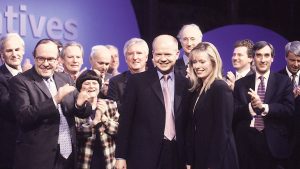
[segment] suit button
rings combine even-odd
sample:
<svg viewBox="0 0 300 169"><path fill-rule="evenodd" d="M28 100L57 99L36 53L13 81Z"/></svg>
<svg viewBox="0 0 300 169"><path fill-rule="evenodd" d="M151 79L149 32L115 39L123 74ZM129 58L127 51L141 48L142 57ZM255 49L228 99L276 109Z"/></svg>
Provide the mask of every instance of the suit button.
<svg viewBox="0 0 300 169"><path fill-rule="evenodd" d="M56 152L57 150L58 149L54 148L53 147L52 152Z"/></svg>

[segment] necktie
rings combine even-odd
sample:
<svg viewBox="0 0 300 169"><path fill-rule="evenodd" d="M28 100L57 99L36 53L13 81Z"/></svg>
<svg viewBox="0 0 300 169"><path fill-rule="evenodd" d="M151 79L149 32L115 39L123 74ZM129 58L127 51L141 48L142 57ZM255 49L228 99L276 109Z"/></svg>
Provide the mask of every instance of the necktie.
<svg viewBox="0 0 300 169"><path fill-rule="evenodd" d="M297 75L296 74L292 74L292 79L293 87L296 88L297 86L296 79Z"/></svg>
<svg viewBox="0 0 300 169"><path fill-rule="evenodd" d="M265 94L265 90L264 77L262 76L259 77L260 80L260 84L258 86L257 93L259 96L262 102L264 102ZM263 118L260 114L255 116L254 115L255 120L254 122L254 126L258 131L262 131L264 128L264 123Z"/></svg>
<svg viewBox="0 0 300 169"><path fill-rule="evenodd" d="M60 154L66 159L68 158L72 151L72 147L70 133L69 127L66 119L62 112L61 106L62 105L58 104L58 108L60 117L59 131L58 142L60 146ZM54 96L58 93L57 92L56 86L53 79L51 78L49 78L46 83L49 90L52 96Z"/></svg>
<svg viewBox="0 0 300 169"><path fill-rule="evenodd" d="M265 91L266 89L265 88L264 77L262 76L259 77L260 81L260 84L258 86L257 93L259 96L262 102L264 102L265 96Z"/></svg>
<svg viewBox="0 0 300 169"><path fill-rule="evenodd" d="M167 75L164 75L163 78L163 92L165 108L166 112L165 125L164 133L165 137L171 140L175 137L176 133L175 130L175 126L174 117L172 111L172 104L170 96L169 88L168 83L168 79L171 78Z"/></svg>

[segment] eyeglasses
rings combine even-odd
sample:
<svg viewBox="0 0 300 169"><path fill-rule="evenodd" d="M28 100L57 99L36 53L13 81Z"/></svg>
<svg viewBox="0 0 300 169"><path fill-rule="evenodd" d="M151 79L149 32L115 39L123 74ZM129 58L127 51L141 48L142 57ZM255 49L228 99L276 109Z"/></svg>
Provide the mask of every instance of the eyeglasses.
<svg viewBox="0 0 300 169"><path fill-rule="evenodd" d="M57 60L57 58L49 57L51 58L37 57L35 59L39 64L40 62L40 64L45 62L47 60L48 63L52 64L56 62Z"/></svg>

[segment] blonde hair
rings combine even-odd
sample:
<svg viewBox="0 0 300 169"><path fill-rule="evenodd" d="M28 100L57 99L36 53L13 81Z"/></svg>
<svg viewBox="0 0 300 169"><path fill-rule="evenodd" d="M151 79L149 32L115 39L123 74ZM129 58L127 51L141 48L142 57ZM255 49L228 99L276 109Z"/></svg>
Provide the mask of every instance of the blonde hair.
<svg viewBox="0 0 300 169"><path fill-rule="evenodd" d="M216 80L222 80L222 61L218 51L215 46L211 43L207 42L201 42L190 52L189 57L189 69L190 75L189 80L190 78L191 86L190 91L200 90L200 96L203 91L205 91L206 92L210 87L212 83ZM204 82L199 78L198 78L193 69L193 59L197 56L202 55L205 54L209 57L212 64L213 69L211 73L209 75Z"/></svg>

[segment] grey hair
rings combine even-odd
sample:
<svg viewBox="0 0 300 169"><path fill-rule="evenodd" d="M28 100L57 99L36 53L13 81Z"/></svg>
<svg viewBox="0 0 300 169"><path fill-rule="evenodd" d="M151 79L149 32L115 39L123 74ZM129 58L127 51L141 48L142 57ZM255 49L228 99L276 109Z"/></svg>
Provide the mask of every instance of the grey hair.
<svg viewBox="0 0 300 169"><path fill-rule="evenodd" d="M300 41L294 41L287 43L287 45L285 47L285 54L287 57L289 52L290 52L298 56L300 56Z"/></svg>
<svg viewBox="0 0 300 169"><path fill-rule="evenodd" d="M149 49L148 45L145 40L138 38L132 38L126 42L123 49L124 55L125 57L128 50L128 48L132 46L137 44L143 46L144 51L146 54L147 56L149 53Z"/></svg>

